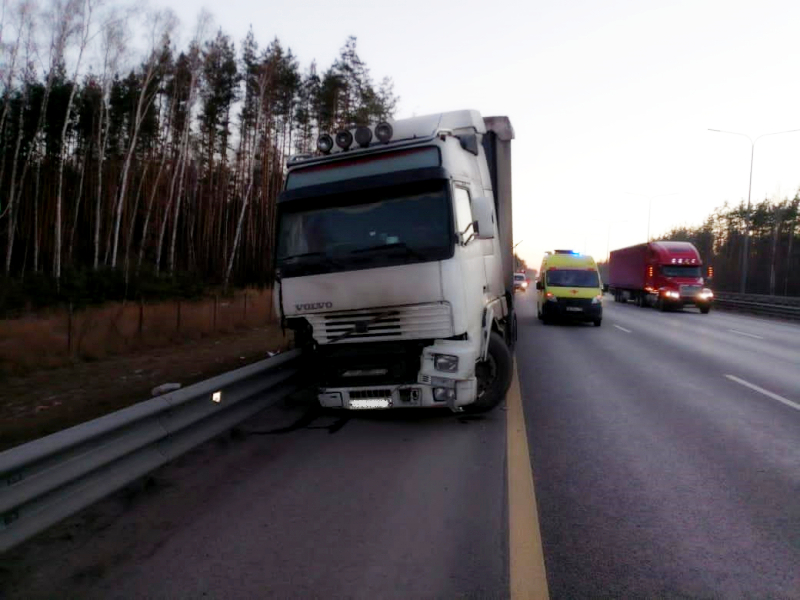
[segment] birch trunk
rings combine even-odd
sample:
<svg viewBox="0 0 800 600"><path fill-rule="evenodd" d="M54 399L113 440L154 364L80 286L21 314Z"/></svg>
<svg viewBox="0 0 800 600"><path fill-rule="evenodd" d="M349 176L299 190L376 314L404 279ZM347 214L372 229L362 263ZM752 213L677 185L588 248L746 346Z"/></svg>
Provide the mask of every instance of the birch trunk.
<svg viewBox="0 0 800 600"><path fill-rule="evenodd" d="M18 132L13 160L8 200L7 213L7 246L5 267L6 275L10 274L12 253L14 242L16 226L15 197L16 171L17 172L19 153L22 139L24 110L27 105L27 92L25 98L21 106L18 122ZM20 181L20 189L24 184L24 179Z"/></svg>
<svg viewBox="0 0 800 600"><path fill-rule="evenodd" d="M56 200L55 230L54 275L57 281L57 286L61 279L62 213L63 189L63 176L65 157L66 134L69 124L69 119L77 87L77 77L84 52L89 40L89 33L93 8L91 1L85 0L83 8L81 28L82 28L82 36L71 87L66 109L65 119L62 128L59 155L58 178Z"/></svg>

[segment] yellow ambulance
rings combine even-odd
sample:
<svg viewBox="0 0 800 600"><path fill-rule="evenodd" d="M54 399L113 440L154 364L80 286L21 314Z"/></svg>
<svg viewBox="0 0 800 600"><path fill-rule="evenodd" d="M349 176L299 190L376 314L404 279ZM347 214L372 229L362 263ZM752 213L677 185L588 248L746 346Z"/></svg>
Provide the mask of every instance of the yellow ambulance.
<svg viewBox="0 0 800 600"><path fill-rule="evenodd" d="M596 327L602 324L602 309L603 289L597 265L592 257L569 250L556 250L552 252L547 252L543 260L536 285L537 295L537 314L539 319L548 324L558 318L566 318L593 322Z"/></svg>

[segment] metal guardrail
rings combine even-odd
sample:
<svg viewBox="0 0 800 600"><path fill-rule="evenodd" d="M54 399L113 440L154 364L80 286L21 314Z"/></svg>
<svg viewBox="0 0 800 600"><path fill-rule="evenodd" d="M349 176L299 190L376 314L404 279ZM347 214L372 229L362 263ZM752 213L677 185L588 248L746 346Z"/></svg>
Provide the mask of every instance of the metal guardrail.
<svg viewBox="0 0 800 600"><path fill-rule="evenodd" d="M714 305L720 308L728 309L768 316L775 316L793 319L800 319L800 297L775 296L754 294L746 294L722 292L715 292Z"/></svg>
<svg viewBox="0 0 800 600"><path fill-rule="evenodd" d="M0 553L7 550L141 477L206 441L233 427L243 420L274 403L298 387L291 379L299 370L301 350L294 350L143 402L0 453Z"/></svg>

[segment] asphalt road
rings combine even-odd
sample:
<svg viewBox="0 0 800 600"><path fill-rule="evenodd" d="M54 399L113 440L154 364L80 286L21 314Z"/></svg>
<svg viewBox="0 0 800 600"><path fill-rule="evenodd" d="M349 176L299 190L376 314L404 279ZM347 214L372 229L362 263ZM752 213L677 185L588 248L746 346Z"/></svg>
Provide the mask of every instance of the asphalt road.
<svg viewBox="0 0 800 600"><path fill-rule="evenodd" d="M531 301L522 309L524 326L517 357L528 428L549 587L552 597L800 597L800 330L800 325L713 311L706 316L693 309L668 314L611 301L605 304L603 326L539 324Z"/></svg>
<svg viewBox="0 0 800 600"><path fill-rule="evenodd" d="M244 438L208 444L158 473L153 488L111 500L17 551L0 569L0 594L13 598L190 598L436 598L508 596L508 554L506 480L506 411L499 409L480 419L455 418L450 411L335 415L314 413L305 409L276 407L245 424Z"/></svg>
<svg viewBox="0 0 800 600"><path fill-rule="evenodd" d="M209 443L157 473L152 486L115 495L4 557L0 563L0 597L17 598L408 598L508 598L536 543L536 503L550 597L800 597L800 325L725 313L667 313L607 302L603 326L540 324L529 293L520 297L520 333L517 361L525 428L512 401L481 418L460 418L447 412L327 414L302 405L276 406L243 425L243 435ZM531 464L536 498L518 484L530 474ZM517 433L529 442L520 461Z"/></svg>

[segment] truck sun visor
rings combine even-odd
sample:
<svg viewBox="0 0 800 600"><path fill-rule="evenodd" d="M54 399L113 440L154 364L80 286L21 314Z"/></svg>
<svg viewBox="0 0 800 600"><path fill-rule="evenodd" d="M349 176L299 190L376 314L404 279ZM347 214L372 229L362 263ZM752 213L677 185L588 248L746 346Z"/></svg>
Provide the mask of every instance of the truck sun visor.
<svg viewBox="0 0 800 600"><path fill-rule="evenodd" d="M351 179L414 169L440 166L441 162L439 151L436 147L424 147L406 150L382 153L358 159L337 161L294 170L288 176L286 190L291 190L303 187L329 183Z"/></svg>

